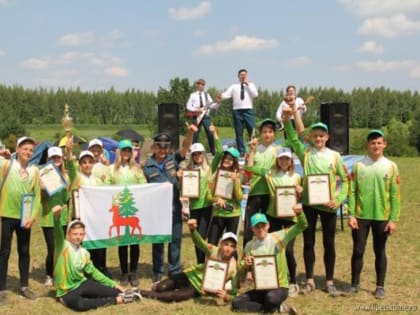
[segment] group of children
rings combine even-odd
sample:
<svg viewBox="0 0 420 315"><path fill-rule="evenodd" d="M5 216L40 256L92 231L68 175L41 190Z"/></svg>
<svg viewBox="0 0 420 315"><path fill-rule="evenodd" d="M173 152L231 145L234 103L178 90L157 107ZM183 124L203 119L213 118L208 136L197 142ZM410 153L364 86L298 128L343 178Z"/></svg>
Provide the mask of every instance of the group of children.
<svg viewBox="0 0 420 315"><path fill-rule="evenodd" d="M325 289L331 297L341 295L334 285L336 210L348 197L349 201L349 224L353 235L352 282L348 293L356 293L360 287L360 276L368 231L372 227L376 259L377 283L375 294L376 298L383 298L386 267L385 245L388 236L395 232L400 210L399 200L399 176L397 166L383 156L386 140L381 130L372 130L367 137L367 157L353 166L352 175L348 174L340 154L327 148L328 126L322 123L311 124L309 135L311 146L305 147L299 138L305 129L293 98L285 98L289 106L283 109L282 119L287 137L287 147L278 146L274 143L276 136L276 120L264 119L259 127L260 139L254 138L249 142L249 151L244 169L252 179L245 213L243 251L241 257L237 255L238 235L241 213L243 171L239 166L239 152L233 147L223 148L215 127L209 127L215 139L214 159L209 164L203 144L191 142L197 126L188 125L188 133L180 149L171 154L169 135L162 133L154 137L153 154L142 166L135 162L131 142L127 140L120 140L115 163L110 165L104 154L102 143L97 139L90 141L88 150L80 152L77 166L72 160L72 139L68 140L64 149L53 147L48 150L48 158L54 163L67 184L67 188L48 196L39 182L39 168L28 164L36 141L25 136L18 140L14 159L0 159L1 198L0 303L7 303L6 290L7 270L12 233L17 232L21 294L30 299L37 298L28 286L30 229L38 215L42 211L41 224L47 246L46 269L46 285L56 285L58 300L73 310L86 310L106 304L127 303L142 297L155 298L166 302L184 300L209 293L201 289L207 259L216 259L229 264L225 287L212 294L221 304L231 302L233 310L274 312L279 309L288 296L294 297L299 293L309 293L314 290L315 230L318 216L321 220L326 278ZM67 206L71 191L85 185L123 184L128 185L148 183L170 182L173 186L172 242L168 246L168 278L162 281L164 244L153 244L153 286L151 290L123 289L130 283L134 288L138 286L137 267L140 252L139 245L119 246L118 253L121 270L120 285L112 280L106 266L106 249L86 250L81 246L85 232L84 224L77 218L70 222ZM242 279L254 281L254 258L263 255L275 255L278 279L278 288L264 290L252 288L244 293L239 286ZM200 170L200 194L198 198L190 198L186 207L180 194L181 163L189 151L190 155L186 168ZM308 198L308 176L326 173L329 177L331 200L321 205L310 205ZM291 217L278 217L276 209L276 189L280 186L295 186L297 198ZM180 262L182 231L182 218L186 219L196 250L197 264L182 270ZM293 251L294 239L299 232L303 232L306 285L299 289L296 278L296 262ZM225 198L214 193L218 171L229 171L233 185L232 198ZM21 200L23 194L32 194L33 210L29 218L21 220ZM300 160L303 168L302 177L294 171L293 151ZM0 155L9 157L9 150L3 150ZM337 177L340 182L340 190L336 185ZM130 250L130 264L128 264L128 250ZM294 117L294 127L290 121Z"/></svg>

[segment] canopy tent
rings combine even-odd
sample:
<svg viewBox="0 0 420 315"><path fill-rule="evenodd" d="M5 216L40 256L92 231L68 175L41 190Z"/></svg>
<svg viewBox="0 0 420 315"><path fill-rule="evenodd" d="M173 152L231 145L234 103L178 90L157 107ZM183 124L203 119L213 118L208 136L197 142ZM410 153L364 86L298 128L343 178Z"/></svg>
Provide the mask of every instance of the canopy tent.
<svg viewBox="0 0 420 315"><path fill-rule="evenodd" d="M48 149L54 145L49 141L45 141L40 143L34 148L34 150L33 154L29 161L30 164L42 165L45 164L48 158Z"/></svg>
<svg viewBox="0 0 420 315"><path fill-rule="evenodd" d="M119 130L116 134L125 139L128 139L132 141L142 142L144 141L144 137L136 131L133 129L129 128L127 129Z"/></svg>

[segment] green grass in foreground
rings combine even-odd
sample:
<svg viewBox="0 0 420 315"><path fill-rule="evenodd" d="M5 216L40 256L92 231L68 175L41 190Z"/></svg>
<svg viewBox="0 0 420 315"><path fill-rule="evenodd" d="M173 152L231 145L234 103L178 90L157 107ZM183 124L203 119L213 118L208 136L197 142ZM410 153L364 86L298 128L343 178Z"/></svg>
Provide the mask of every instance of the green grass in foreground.
<svg viewBox="0 0 420 315"><path fill-rule="evenodd" d="M331 298L318 289L311 295L288 299L287 303L295 306L301 314L366 314L375 313L374 307L399 306L415 305L419 313L420 303L420 228L420 217L417 212L420 207L420 197L418 191L418 180L420 176L419 158L400 158L395 160L400 167L401 177L402 211L397 233L389 239L387 246L388 262L388 269L386 283L386 299L382 301L375 300L371 293L375 286L375 276L373 251L370 236L367 247L361 281L362 292L352 297ZM45 243L40 229L37 224L32 230L30 287L41 297L35 301L28 301L17 294L19 282L16 247L14 242L9 263L8 292L8 305L0 308L0 314L70 314L74 313L53 300L54 292L43 287L44 275ZM89 312L89 314L108 314L112 313L129 314L197 314L202 315L220 313L231 314L230 306L215 307L210 299L196 299L176 304L166 304L151 300L144 300L140 303L120 306L111 306ZM340 231L339 219L336 240L336 248L337 254L335 274L335 281L338 288L343 289L349 285L350 277L350 259L352 243L349 229L345 226L344 231ZM149 288L151 284L151 245L143 245L141 249L139 272L141 288ZM317 289L323 288L324 278L324 270L322 260L322 240L320 230L317 235L316 253L317 257L315 269ZM182 251L182 261L185 267L195 262L194 250L188 234L185 229ZM299 234L295 247L295 252L298 263L298 281L304 281L304 266L302 256L302 236ZM116 248L110 248L108 252L108 265L115 278L119 277L118 261ZM412 314L413 312L388 312L386 314Z"/></svg>

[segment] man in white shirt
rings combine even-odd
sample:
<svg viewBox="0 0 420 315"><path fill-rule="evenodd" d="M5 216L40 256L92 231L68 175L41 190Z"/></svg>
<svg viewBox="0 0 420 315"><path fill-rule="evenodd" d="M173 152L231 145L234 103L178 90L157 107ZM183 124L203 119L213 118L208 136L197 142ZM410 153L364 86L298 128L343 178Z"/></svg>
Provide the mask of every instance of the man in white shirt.
<svg viewBox="0 0 420 315"><path fill-rule="evenodd" d="M302 118L303 114L307 111L307 108L303 99L299 97L296 96L296 87L293 85L289 85L286 89L286 96L290 96L294 97L295 101L296 109ZM276 113L276 117L278 122L282 122L282 114L284 109L291 107L286 103L284 99L280 104L278 108ZM294 123L294 121L291 122Z"/></svg>
<svg viewBox="0 0 420 315"><path fill-rule="evenodd" d="M218 95L218 103L222 100L232 98L232 112L236 138L237 147L242 157L244 155L246 150L243 138L244 125L250 137L255 127L255 118L253 110L253 98L258 97L258 91L254 83L248 81L247 74L248 76L247 69L240 69L238 73L239 82L231 85L227 90Z"/></svg>
<svg viewBox="0 0 420 315"><path fill-rule="evenodd" d="M203 126L207 135L209 150L214 156L215 152L215 149L213 133L211 132L209 128L211 124L210 115L210 109L217 109L219 104L214 103L210 95L205 91L205 86L206 82L203 78L196 81L196 92L191 93L186 105L187 112L186 116L192 119L192 123L196 124L198 115L199 116L204 110L208 110L206 114L203 118L198 126L197 125L198 129L193 138L193 143L198 142L201 126Z"/></svg>

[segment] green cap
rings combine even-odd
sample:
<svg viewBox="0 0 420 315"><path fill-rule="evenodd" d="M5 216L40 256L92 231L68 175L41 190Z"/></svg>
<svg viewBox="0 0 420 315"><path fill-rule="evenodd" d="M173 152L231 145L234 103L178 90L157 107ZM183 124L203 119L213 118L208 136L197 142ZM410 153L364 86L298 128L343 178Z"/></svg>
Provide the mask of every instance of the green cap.
<svg viewBox="0 0 420 315"><path fill-rule="evenodd" d="M233 157L237 159L238 159L240 155L239 151L235 148L233 147L229 147L229 148L223 151L223 153L225 153L229 154Z"/></svg>
<svg viewBox="0 0 420 315"><path fill-rule="evenodd" d="M367 140L369 141L371 139L375 137L385 137L385 136L384 132L378 129L373 129L375 130L370 130L367 136Z"/></svg>
<svg viewBox="0 0 420 315"><path fill-rule="evenodd" d="M130 140L126 139L119 141L118 148L121 149L128 148L132 149L133 147L132 142Z"/></svg>
<svg viewBox="0 0 420 315"><path fill-rule="evenodd" d="M317 123L312 124L310 127L311 130L316 129L322 129L327 132L329 132L328 126L325 124L321 122L317 122Z"/></svg>
<svg viewBox="0 0 420 315"><path fill-rule="evenodd" d="M262 126L268 125L268 124L273 126L275 130L276 128L276 123L273 119L267 118L263 120L259 123L259 130L262 131L260 130L264 127Z"/></svg>
<svg viewBox="0 0 420 315"><path fill-rule="evenodd" d="M254 227L259 223L268 223L268 221L266 215L262 213L255 213L251 218L251 226Z"/></svg>

